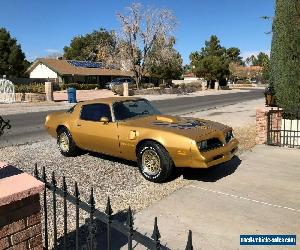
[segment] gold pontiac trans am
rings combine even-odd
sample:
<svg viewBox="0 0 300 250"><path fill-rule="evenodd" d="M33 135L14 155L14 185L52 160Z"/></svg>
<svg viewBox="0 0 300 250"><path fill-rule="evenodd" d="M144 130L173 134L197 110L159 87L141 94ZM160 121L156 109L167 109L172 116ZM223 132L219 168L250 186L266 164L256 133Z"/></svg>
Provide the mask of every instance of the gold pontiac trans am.
<svg viewBox="0 0 300 250"><path fill-rule="evenodd" d="M163 182L171 175L174 167L207 168L230 160L238 149L238 142L233 135L232 128L219 123L207 120L166 115L161 114L147 99L129 97L112 97L83 102L77 104L66 112L58 112L51 114L46 117L45 127L51 135L57 139L58 146L63 156L76 156L81 149L97 152L130 160L137 161L140 172L147 180L155 182Z"/></svg>

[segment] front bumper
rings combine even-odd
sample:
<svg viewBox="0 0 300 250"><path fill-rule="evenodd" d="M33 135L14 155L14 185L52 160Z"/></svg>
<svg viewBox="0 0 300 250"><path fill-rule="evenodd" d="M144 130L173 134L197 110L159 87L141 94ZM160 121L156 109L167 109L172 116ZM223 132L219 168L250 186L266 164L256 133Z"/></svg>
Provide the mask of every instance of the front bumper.
<svg viewBox="0 0 300 250"><path fill-rule="evenodd" d="M194 168L206 168L217 165L230 160L235 155L238 150L238 143L237 139L233 139L233 140L222 147L206 152L202 152L202 153L198 151L193 152L193 155L191 163L189 167Z"/></svg>

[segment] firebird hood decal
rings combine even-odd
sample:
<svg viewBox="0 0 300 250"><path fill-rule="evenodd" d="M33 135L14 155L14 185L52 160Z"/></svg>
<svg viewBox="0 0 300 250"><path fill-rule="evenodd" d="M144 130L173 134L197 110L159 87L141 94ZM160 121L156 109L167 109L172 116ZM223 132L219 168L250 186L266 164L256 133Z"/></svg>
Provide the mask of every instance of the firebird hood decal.
<svg viewBox="0 0 300 250"><path fill-rule="evenodd" d="M179 129L183 130L196 129L205 129L220 130L224 130L227 126L220 123L215 122L207 120L201 120L193 118L186 117L186 118L181 117L177 117L167 116L166 118L170 119L169 120L163 119L159 119L162 117L157 117L157 120L153 121L151 125L158 126L159 126L167 128Z"/></svg>
<svg viewBox="0 0 300 250"><path fill-rule="evenodd" d="M171 128L182 129L190 129L198 127L202 127L205 126L205 123L198 120L186 120L182 122L170 122L156 121L152 123L154 125L167 127Z"/></svg>

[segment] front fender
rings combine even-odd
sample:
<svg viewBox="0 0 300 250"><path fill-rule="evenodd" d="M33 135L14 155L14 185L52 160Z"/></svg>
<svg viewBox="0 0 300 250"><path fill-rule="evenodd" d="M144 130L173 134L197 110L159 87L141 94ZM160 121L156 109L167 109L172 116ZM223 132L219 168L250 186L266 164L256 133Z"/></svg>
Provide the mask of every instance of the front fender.
<svg viewBox="0 0 300 250"><path fill-rule="evenodd" d="M136 146L137 149L144 141L148 141L149 140L154 141L160 144L167 150L175 165L176 166L186 166L190 165L192 161L191 146L193 142L191 139L180 135L168 132L162 131L155 131L151 131L147 133L144 133L146 134L141 133L139 140Z"/></svg>

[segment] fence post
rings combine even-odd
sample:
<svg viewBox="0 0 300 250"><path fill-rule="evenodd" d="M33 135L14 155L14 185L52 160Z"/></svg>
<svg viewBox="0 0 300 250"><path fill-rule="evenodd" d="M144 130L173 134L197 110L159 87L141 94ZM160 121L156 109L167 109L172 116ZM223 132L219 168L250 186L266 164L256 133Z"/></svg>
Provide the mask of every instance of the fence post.
<svg viewBox="0 0 300 250"><path fill-rule="evenodd" d="M107 249L110 250L111 250L111 229L112 217L113 211L111 207L110 199L108 196L106 208L105 212L107 216Z"/></svg>
<svg viewBox="0 0 300 250"><path fill-rule="evenodd" d="M79 195L80 195L78 187L77 182L75 182L75 194L76 202L75 200L76 204L76 241L75 239L76 243L76 247L75 245L76 250L79 250L79 205L80 199Z"/></svg>
<svg viewBox="0 0 300 250"><path fill-rule="evenodd" d="M155 247L157 250L160 249L160 240L159 240L161 237L158 227L157 222L157 217L155 217L154 226L153 234L152 235L152 239L154 239L155 243Z"/></svg>
<svg viewBox="0 0 300 250"><path fill-rule="evenodd" d="M192 239L192 232L190 229L189 231L187 244L185 250L193 250Z"/></svg>
<svg viewBox="0 0 300 250"><path fill-rule="evenodd" d="M94 222L93 224L94 219L95 203L93 192L93 188L91 188L90 201L89 199L90 207L90 214L89 231L89 238L90 250L96 249L96 245L94 239L95 235L94 234L95 229L94 228Z"/></svg>
<svg viewBox="0 0 300 250"><path fill-rule="evenodd" d="M132 241L133 231L133 227L134 223L133 222L133 218L131 208L129 205L127 220L127 223L126 223L128 227L129 230L128 235L128 250L132 250Z"/></svg>
<svg viewBox="0 0 300 250"><path fill-rule="evenodd" d="M57 249L57 219L56 202L56 185L57 183L55 177L54 170L52 173L52 183L53 206L53 224L54 240L54 249Z"/></svg>
<svg viewBox="0 0 300 250"><path fill-rule="evenodd" d="M68 234L67 225L67 203L66 199L67 195L67 186L65 178L65 176L63 176L63 186L62 184L63 192L63 199L64 215L64 249L66 250L67 248L67 232Z"/></svg>
<svg viewBox="0 0 300 250"><path fill-rule="evenodd" d="M54 97L53 99L53 83L51 82L45 82L45 89L46 97L46 101L53 101Z"/></svg>

